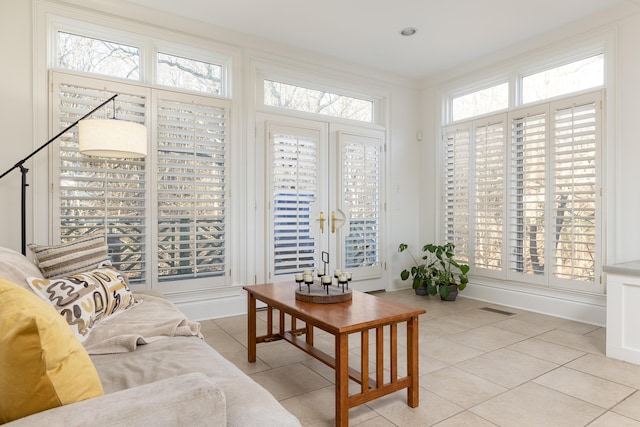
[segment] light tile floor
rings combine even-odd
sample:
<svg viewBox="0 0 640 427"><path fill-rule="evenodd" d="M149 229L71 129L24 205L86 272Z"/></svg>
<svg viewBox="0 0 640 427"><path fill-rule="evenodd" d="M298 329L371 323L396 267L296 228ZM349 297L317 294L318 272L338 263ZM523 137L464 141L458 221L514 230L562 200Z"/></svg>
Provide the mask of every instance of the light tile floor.
<svg viewBox="0 0 640 427"><path fill-rule="evenodd" d="M406 390L389 395L350 410L350 425L369 427L404 426L436 426L443 427L466 426L640 426L640 366L605 358L605 328L459 297L456 302L443 302L437 298L417 296L410 290L376 294L380 297L425 308L428 313L420 317L420 406L413 409L406 405ZM247 316L237 316L200 322L206 341L269 391L306 426L334 426L334 374L332 369L283 341L258 344L256 363L247 363ZM333 341L330 335L316 329L315 344L329 354L333 354ZM357 368L360 355L359 336L350 341L351 365ZM399 326L399 360L406 360L406 332ZM266 311L258 314L260 334L266 331ZM370 358L375 357L375 339L371 339ZM405 375L405 366L399 366L399 375Z"/></svg>

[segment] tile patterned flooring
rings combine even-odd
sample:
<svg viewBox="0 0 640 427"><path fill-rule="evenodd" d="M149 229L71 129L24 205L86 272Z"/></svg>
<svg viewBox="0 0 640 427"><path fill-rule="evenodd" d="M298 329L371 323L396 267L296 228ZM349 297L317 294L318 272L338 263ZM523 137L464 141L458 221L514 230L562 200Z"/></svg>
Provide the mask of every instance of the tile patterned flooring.
<svg viewBox="0 0 640 427"><path fill-rule="evenodd" d="M605 328L460 297L454 302L442 302L438 298L417 296L410 290L376 294L380 297L425 308L428 313L420 317L420 406L414 410L406 405L406 389L350 410L350 425L368 427L405 426L436 426L443 427L466 426L640 426L640 366L605 358ZM283 341L259 344L257 348L258 361L253 364L247 363L247 316L237 316L200 322L207 342L268 390L306 426L334 426L334 377L332 369ZM333 353L333 341L330 335L316 329L316 345L328 353ZM399 326L399 360L405 361L405 331ZM349 351L354 355L353 366L358 367L359 337L355 337ZM259 312L259 333L266 331L266 312ZM405 374L402 362L398 374ZM371 358L376 352L370 349Z"/></svg>

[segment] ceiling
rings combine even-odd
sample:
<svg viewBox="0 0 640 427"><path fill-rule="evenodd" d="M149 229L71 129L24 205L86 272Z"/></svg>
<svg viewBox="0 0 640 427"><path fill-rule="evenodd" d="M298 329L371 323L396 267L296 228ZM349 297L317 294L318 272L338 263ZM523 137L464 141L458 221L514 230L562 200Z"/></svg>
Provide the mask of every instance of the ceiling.
<svg viewBox="0 0 640 427"><path fill-rule="evenodd" d="M564 26L587 16L601 12L616 4L634 2L639 0L376 0L231 0L125 0L129 2L210 24L263 39L332 56L358 64L411 78L425 78ZM410 37L401 36L400 31L406 27L416 27L417 33Z"/></svg>

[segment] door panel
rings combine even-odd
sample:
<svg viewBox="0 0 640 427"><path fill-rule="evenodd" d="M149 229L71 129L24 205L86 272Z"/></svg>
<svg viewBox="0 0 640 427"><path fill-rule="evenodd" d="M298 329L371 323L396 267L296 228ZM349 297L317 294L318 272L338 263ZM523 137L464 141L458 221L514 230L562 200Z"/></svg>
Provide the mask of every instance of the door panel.
<svg viewBox="0 0 640 427"><path fill-rule="evenodd" d="M335 153L333 157L337 170L331 174L337 178L331 187L335 188L333 205L337 216L342 220L330 244L336 254L340 269L352 272L354 288L363 291L371 291L385 289L383 256L384 192L383 180L384 174L384 133L379 131L333 125L331 129L332 138L335 142Z"/></svg>
<svg viewBox="0 0 640 427"><path fill-rule="evenodd" d="M326 146L322 141L327 139L326 124L309 121L291 121L284 123L268 120L264 122L267 152L266 206L267 256L268 280L274 282L292 280L294 274L306 270L316 269L323 250L327 250L318 221L322 207L327 205L326 174L320 172L325 170L326 156L323 152Z"/></svg>
<svg viewBox="0 0 640 427"><path fill-rule="evenodd" d="M329 270L341 269L352 273L352 288L364 291L385 289L382 246L383 202L384 195L382 181L384 174L383 159L384 133L379 131L366 131L321 122L285 117L258 115L258 126L265 130L257 135L258 141L264 141L265 173L257 176L265 176L265 247L267 278L270 282L291 281L295 273L324 267L322 253L329 253Z"/></svg>

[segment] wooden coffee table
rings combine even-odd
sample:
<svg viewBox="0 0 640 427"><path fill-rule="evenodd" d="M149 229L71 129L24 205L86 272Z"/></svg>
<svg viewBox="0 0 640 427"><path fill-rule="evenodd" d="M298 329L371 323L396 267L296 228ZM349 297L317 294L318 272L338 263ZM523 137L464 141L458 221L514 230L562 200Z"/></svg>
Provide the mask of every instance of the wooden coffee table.
<svg viewBox="0 0 640 427"><path fill-rule="evenodd" d="M328 304L311 303L295 300L295 290L298 285L292 282L288 283L252 285L244 287L248 294L248 362L256 362L256 343L284 339L334 369L336 394L335 401L336 426L349 426L349 409L402 389L407 388L407 402L410 407L417 407L419 403L418 368L418 315L424 314L425 310L387 300L376 296L354 291L351 301ZM406 321L407 349L407 376L398 378L398 324ZM314 331L316 327L335 336L335 358L314 347ZM361 355L360 371L349 368L349 334L360 333ZM267 330L265 335L257 336L256 309L258 299L267 305ZM375 378L369 378L369 333L375 329ZM389 335L388 366L390 374L388 383L384 383L385 341L385 326ZM360 384L360 393L349 395L349 379ZM274 332L273 309L279 310L278 330ZM290 330L286 330L286 315L290 316ZM305 323L304 327L297 328L297 319Z"/></svg>

